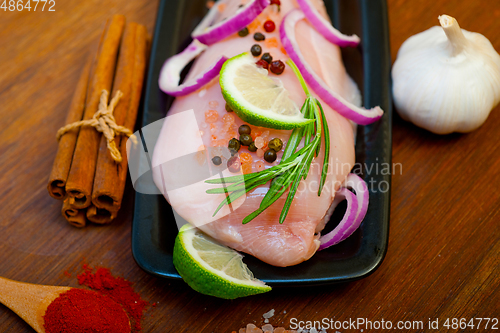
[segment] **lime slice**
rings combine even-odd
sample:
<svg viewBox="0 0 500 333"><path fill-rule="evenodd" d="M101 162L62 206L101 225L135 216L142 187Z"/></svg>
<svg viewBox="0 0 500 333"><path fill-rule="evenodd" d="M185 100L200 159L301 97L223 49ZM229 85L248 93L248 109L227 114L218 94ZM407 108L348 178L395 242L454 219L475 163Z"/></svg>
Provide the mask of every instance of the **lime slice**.
<svg viewBox="0 0 500 333"><path fill-rule="evenodd" d="M180 230L176 238L173 253L173 262L175 267L183 279L190 287L199 292L204 294L227 299L231 299L263 293L271 290L271 288L258 279L254 278L252 273L242 261L242 255L234 250L219 244L213 239L206 235L198 229L186 224Z"/></svg>
<svg viewBox="0 0 500 333"><path fill-rule="evenodd" d="M223 96L226 102L233 111L244 121L252 125L278 129L292 129L303 126L315 120L305 118L298 107L289 97L288 91L284 87L280 80L269 77L267 70L259 67L255 64L255 60L249 53L243 53L226 61L223 66L220 73L220 84Z"/></svg>

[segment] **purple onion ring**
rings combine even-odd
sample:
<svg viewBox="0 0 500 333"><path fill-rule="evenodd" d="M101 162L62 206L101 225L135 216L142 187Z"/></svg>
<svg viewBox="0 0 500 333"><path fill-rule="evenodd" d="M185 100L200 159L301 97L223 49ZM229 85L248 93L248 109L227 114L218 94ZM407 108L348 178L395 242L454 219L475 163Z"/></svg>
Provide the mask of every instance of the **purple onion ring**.
<svg viewBox="0 0 500 333"><path fill-rule="evenodd" d="M347 101L342 97L331 89L314 71L306 61L299 48L295 34L295 27L298 22L306 17L300 9L296 9L289 12L282 21L280 28L280 37L284 48L289 56L296 64L303 76L305 80L322 100L333 109L346 118L351 120L356 123L362 125L367 125L376 121L382 117L383 111L379 106L375 107L369 110L355 105Z"/></svg>
<svg viewBox="0 0 500 333"><path fill-rule="evenodd" d="M347 200L347 208L344 217L335 229L325 235L321 236L319 250L322 250L338 243L344 240L354 233L354 231L358 229L367 213L369 198L368 188L364 180L355 174L351 173L345 178L344 185L336 194L333 204L337 204L344 199ZM355 194L347 189L351 188L357 193Z"/></svg>
<svg viewBox="0 0 500 333"><path fill-rule="evenodd" d="M357 35L353 35L349 36L343 34L332 26L314 7L309 0L297 0L298 3L305 16L311 23L314 28L326 39L332 43L337 45L341 47L356 47L360 44L360 39Z"/></svg>
<svg viewBox="0 0 500 333"><path fill-rule="evenodd" d="M226 57L222 56L214 63L209 66L205 71L183 83L179 85L181 72L186 65L195 58L207 48L207 46L194 39L191 44L179 54L173 56L166 60L160 72L159 79L159 86L161 90L168 94L176 97L186 95L199 89L208 83L219 74L223 64L227 59Z"/></svg>
<svg viewBox="0 0 500 333"><path fill-rule="evenodd" d="M214 5L197 27L196 27L191 35L193 39L197 39L202 43L206 45L211 45L241 30L251 23L270 3L270 0L252 0L241 8L232 16L211 26L219 10L218 7L221 4L215 3Z"/></svg>

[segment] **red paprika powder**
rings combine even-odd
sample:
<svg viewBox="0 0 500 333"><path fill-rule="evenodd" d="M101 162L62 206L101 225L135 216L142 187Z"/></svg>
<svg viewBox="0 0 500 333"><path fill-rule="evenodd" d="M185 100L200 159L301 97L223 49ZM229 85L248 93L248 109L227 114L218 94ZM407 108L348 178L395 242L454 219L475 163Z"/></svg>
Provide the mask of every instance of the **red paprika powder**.
<svg viewBox="0 0 500 333"><path fill-rule="evenodd" d="M80 285L84 285L98 292L108 296L124 308L130 319L133 330L137 331L141 331L141 321L145 308L149 303L141 299L140 295L133 290L131 282L121 277L114 277L108 268L98 267L94 274L92 269L88 264L83 264L84 272L78 275L77 278Z"/></svg>
<svg viewBox="0 0 500 333"><path fill-rule="evenodd" d="M111 333L130 333L130 326L129 319L123 308L109 297L105 295L89 290L77 289L75 288L63 293L57 298L49 304L43 318L46 333L92 333L96 332Z"/></svg>

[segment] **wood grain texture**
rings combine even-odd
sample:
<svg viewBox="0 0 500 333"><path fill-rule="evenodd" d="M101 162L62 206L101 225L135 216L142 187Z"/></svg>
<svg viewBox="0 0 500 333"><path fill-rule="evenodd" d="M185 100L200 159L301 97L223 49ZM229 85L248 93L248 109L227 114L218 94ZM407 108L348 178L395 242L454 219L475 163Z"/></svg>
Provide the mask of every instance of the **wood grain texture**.
<svg viewBox="0 0 500 333"><path fill-rule="evenodd" d="M146 25L150 34L153 30L158 1L90 0L86 1L56 1L55 12L0 12L0 38L2 45L0 56L0 270L0 276L25 282L77 287L76 274L80 272L82 262L110 267L114 274L130 280L144 299L157 305L148 309L143 322L143 332L230 332L251 323L263 325L262 314L271 309L277 311L270 323L289 327L291 318L301 320L348 319L389 320L394 323L405 320L426 322L439 318L441 323L447 318L500 317L500 231L500 196L498 188L500 184L500 107L492 111L485 125L471 134L436 136L405 122L394 114L393 163L401 163L401 171L393 175L389 248L384 262L371 276L359 281L333 286L310 288L278 288L270 293L233 301L216 299L198 294L181 282L173 282L148 275L137 266L132 256L130 241L133 198L133 189L128 185L119 216L110 226L79 229L69 226L60 213L61 202L53 199L46 193L46 183L57 148L55 133L63 124L80 71L106 20L114 14L124 14L128 20ZM429 0L388 0L392 60L403 42L412 35L438 24L437 15L446 14L456 17L462 29L481 33L489 38L496 50L500 51L500 6L497 1ZM6 307L0 305L0 332L33 332L31 328ZM431 332L426 326L422 329L397 330L403 332ZM338 329L342 333L356 330Z"/></svg>

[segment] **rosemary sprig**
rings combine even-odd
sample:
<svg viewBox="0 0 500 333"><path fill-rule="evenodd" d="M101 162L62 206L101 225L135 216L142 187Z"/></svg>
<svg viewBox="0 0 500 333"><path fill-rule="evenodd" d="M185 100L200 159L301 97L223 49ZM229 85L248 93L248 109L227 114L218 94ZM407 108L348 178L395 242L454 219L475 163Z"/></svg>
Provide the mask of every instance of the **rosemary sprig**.
<svg viewBox="0 0 500 333"><path fill-rule="evenodd" d="M284 223L301 180L306 178L314 156L318 156L323 138L325 150L318 194L320 195L326 179L330 146L328 126L322 106L316 98L312 96L299 70L291 59L286 62L297 77L306 95L306 99L301 110L305 118L316 120L304 127L293 129L283 154L280 164L259 172L217 179L207 180L206 183L215 184L223 184L223 188L214 188L206 191L210 194L230 193L215 210L213 217L225 204L230 204L249 191L272 180L271 184L258 209L244 218L241 223L245 224L251 221L274 203L289 189L279 220L280 223ZM301 141L304 141L304 147L296 151Z"/></svg>

